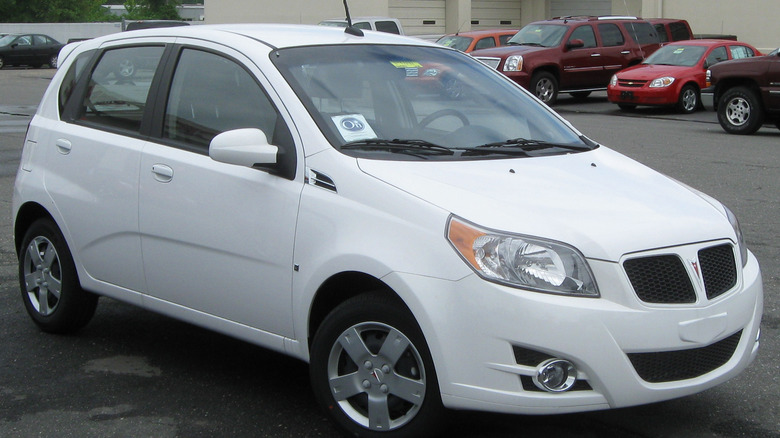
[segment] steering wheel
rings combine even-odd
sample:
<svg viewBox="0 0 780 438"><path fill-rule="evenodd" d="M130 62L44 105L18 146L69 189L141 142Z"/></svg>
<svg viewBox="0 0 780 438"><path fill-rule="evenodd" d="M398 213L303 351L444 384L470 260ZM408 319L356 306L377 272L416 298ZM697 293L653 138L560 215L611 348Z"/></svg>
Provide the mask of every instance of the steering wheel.
<svg viewBox="0 0 780 438"><path fill-rule="evenodd" d="M448 116L452 116L458 118L464 127L470 125L468 118L462 113L454 109L447 108L440 110L436 111L430 114L424 118L418 123L417 130L420 131L424 129L428 125L434 121L440 118Z"/></svg>

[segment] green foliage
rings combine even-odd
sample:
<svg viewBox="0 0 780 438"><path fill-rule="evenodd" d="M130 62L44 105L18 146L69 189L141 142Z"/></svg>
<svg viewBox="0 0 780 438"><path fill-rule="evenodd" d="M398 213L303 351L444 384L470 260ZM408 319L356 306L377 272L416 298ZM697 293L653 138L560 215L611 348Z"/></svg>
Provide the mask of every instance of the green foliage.
<svg viewBox="0 0 780 438"><path fill-rule="evenodd" d="M0 22L15 22L19 23L32 22L50 23L61 22L86 22L117 21L122 18L135 20L144 19L180 19L176 7L182 0L129 0L123 1L128 12L122 17L113 16L103 5L105 0L0 0Z"/></svg>

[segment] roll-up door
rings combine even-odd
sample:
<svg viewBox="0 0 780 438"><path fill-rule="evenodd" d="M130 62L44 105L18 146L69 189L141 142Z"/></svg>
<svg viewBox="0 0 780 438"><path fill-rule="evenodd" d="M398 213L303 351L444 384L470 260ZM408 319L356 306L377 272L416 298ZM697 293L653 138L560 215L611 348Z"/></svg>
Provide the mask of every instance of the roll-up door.
<svg viewBox="0 0 780 438"><path fill-rule="evenodd" d="M591 15L593 16L612 15L612 0L552 0L550 5L551 9L551 15L549 18L564 16Z"/></svg>
<svg viewBox="0 0 780 438"><path fill-rule="evenodd" d="M400 20L407 35L424 35L445 34L445 0L389 0L388 5L389 11L389 15Z"/></svg>
<svg viewBox="0 0 780 438"><path fill-rule="evenodd" d="M472 0L472 20L471 29L474 30L504 28L515 28L519 29L521 26L521 0Z"/></svg>

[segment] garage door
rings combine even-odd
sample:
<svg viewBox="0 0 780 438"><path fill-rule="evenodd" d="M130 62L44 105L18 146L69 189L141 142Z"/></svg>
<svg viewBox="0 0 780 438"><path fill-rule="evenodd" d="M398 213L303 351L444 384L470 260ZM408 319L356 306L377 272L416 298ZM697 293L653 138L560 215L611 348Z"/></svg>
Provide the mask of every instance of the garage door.
<svg viewBox="0 0 780 438"><path fill-rule="evenodd" d="M515 28L519 29L521 26L521 0L472 0L472 20L471 29L474 30L504 28Z"/></svg>
<svg viewBox="0 0 780 438"><path fill-rule="evenodd" d="M585 15L591 15L595 16L608 15L612 15L612 0L551 0L551 17Z"/></svg>
<svg viewBox="0 0 780 438"><path fill-rule="evenodd" d="M388 5L389 11L389 15L400 20L407 35L440 35L445 33L445 0L389 0Z"/></svg>

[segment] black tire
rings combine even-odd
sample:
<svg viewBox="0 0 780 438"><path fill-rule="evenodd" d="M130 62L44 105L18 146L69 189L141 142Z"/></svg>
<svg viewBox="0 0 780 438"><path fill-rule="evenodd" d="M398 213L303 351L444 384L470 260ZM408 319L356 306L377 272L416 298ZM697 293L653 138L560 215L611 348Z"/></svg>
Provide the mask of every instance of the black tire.
<svg viewBox="0 0 780 438"><path fill-rule="evenodd" d="M444 413L435 371L429 350L418 325L404 305L397 300L379 293L369 293L347 300L331 312L319 328L313 340L311 349L310 378L314 393L321 407L337 425L352 436L371 437L426 437L436 435ZM393 350L381 350L389 333L403 347ZM341 341L359 340L348 353ZM369 395L380 402L373 411L369 407ZM342 394L338 399L333 394ZM337 388L330 386L339 384Z"/></svg>
<svg viewBox="0 0 780 438"><path fill-rule="evenodd" d="M530 85L530 91L538 98L548 105L552 105L556 102L558 93L558 84L554 75L545 71L533 73Z"/></svg>
<svg viewBox="0 0 780 438"><path fill-rule="evenodd" d="M621 110L627 111L631 111L635 109L636 109L637 105L633 104L631 104L619 103L618 106Z"/></svg>
<svg viewBox="0 0 780 438"><path fill-rule="evenodd" d="M717 109L718 119L720 124L725 131L732 134L747 135L755 133L761 126L764 120L764 111L761 105L761 101L754 91L747 87L739 86L726 90L718 101Z"/></svg>
<svg viewBox="0 0 780 438"><path fill-rule="evenodd" d="M679 113L690 114L698 110L701 102L698 88L690 84L686 84L681 90L676 107Z"/></svg>
<svg viewBox="0 0 780 438"><path fill-rule="evenodd" d="M570 93L572 97L573 97L578 100L583 100L587 98L587 97L591 95L591 91L581 91L579 92L574 92Z"/></svg>
<svg viewBox="0 0 780 438"><path fill-rule="evenodd" d="M19 279L22 298L27 312L41 330L51 333L68 333L80 329L90 321L95 312L99 297L81 289L74 263L66 242L57 226L49 219L39 219L31 225L23 239L19 257Z"/></svg>

